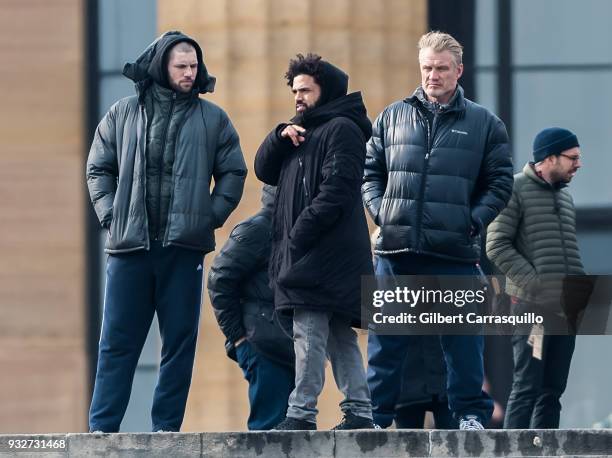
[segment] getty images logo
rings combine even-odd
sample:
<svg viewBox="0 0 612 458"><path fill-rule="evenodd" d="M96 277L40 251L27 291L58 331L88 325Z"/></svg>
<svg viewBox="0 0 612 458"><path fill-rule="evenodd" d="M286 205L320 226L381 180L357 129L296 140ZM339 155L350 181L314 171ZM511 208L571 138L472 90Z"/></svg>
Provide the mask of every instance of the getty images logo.
<svg viewBox="0 0 612 458"><path fill-rule="evenodd" d="M464 135L468 135L468 133L467 132L455 129L451 129L451 132L454 133Z"/></svg>

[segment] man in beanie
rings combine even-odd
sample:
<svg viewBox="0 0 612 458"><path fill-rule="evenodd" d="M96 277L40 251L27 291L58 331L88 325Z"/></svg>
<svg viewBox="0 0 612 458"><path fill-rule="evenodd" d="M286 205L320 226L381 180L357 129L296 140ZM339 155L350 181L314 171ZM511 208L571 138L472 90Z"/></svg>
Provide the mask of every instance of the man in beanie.
<svg viewBox="0 0 612 458"><path fill-rule="evenodd" d="M151 413L153 431L180 431L190 384L196 345L202 290L203 255L215 249L214 230L221 227L240 200L247 171L236 132L224 110L198 96L214 90L215 78L209 75L204 64L202 50L195 40L179 32L167 32L150 45L134 63L125 65L123 74L135 83L137 95L119 100L113 105L97 127L87 162L87 180L90 196L101 225L109 231L105 250L108 254L104 308L96 377L89 418L90 431L118 432L128 403L135 369L154 315L157 315L162 341L160 370ZM212 177L215 183L211 194L210 185Z"/></svg>
<svg viewBox="0 0 612 458"><path fill-rule="evenodd" d="M477 266L480 256L480 238L486 227L505 206L512 190L512 165L506 130L503 122L486 109L465 98L458 81L463 72L462 47L452 36L439 32L431 32L422 36L418 46L422 83L411 96L387 106L374 122L372 137L368 144L364 181L362 189L363 200L373 220L381 229L375 248L378 259L376 276L417 275L431 276L452 275L476 277L479 273ZM439 337L447 368L447 391L449 407L462 429L481 429L490 419L493 409L493 401L482 389L484 378L484 337L480 335L445 335ZM402 358L397 357L412 351L410 335L385 335L371 331L368 337L368 380L371 390L375 423L383 427L391 426L401 384Z"/></svg>
<svg viewBox="0 0 612 458"><path fill-rule="evenodd" d="M360 280L362 275L373 274L368 229L360 196L360 189L366 152L365 145L372 132L360 92L348 94L348 75L319 56L298 54L289 64L286 79L294 95L296 115L289 123L282 123L271 131L258 150L255 161L255 171L259 179L268 184L278 186L272 228L272 251L269 270L276 310L293 312L293 331L296 362L295 388L290 396L286 418L275 428L282 430L316 430L317 400L323 388L326 358L330 359L336 383L345 397L340 405L345 418L335 429L373 428L370 396L356 333L351 327L360 325Z"/></svg>
<svg viewBox="0 0 612 458"><path fill-rule="evenodd" d="M576 237L575 209L572 198L566 188L581 166L581 154L577 137L567 129L554 127L542 130L535 138L533 145L533 161L526 164L521 172L515 175L512 195L508 205L487 229L487 256L507 277L506 292L511 296L512 312L518 315L529 311L541 313L544 317L544 335L529 335L532 328L517 330L512 338L514 358L514 372L512 389L507 406L504 428L532 429L558 428L561 408L560 398L565 390L575 343L575 335L549 335L559 332L558 328L551 331L552 321L563 315L565 307L564 282L568 275L584 275Z"/></svg>

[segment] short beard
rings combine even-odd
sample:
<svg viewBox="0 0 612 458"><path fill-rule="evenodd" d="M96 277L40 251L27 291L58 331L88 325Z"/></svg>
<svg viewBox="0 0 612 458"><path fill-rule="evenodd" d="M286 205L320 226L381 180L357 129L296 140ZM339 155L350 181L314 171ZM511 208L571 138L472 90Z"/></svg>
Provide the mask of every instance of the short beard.
<svg viewBox="0 0 612 458"><path fill-rule="evenodd" d="M181 83L174 83L171 81L169 81L169 85L172 90L178 93L182 94L186 94L191 93L194 88L195 84L195 80L192 84L189 88L190 89L185 89L179 84Z"/></svg>
<svg viewBox="0 0 612 458"><path fill-rule="evenodd" d="M568 174L564 174L556 172L553 173L551 173L551 178L554 183L558 183L569 184L572 179L573 178L569 176L569 171Z"/></svg>
<svg viewBox="0 0 612 458"><path fill-rule="evenodd" d="M321 101L320 97L314 104L312 107L306 106L306 109L302 112L298 112L296 107L296 115L304 115L317 108L320 106L320 99Z"/></svg>

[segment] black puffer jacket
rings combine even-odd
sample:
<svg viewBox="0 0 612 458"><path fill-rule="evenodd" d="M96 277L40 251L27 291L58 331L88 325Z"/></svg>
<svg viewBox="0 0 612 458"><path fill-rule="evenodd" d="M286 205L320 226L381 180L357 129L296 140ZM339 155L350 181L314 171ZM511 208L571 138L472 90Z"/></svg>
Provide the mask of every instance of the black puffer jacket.
<svg viewBox="0 0 612 458"><path fill-rule="evenodd" d="M379 115L374 124L373 135L368 145L364 182L362 189L364 203L374 221L382 229L374 249L377 254L415 252L465 262L477 262L480 256L480 241L478 235L506 205L512 190L512 164L505 125L486 109L464 98L462 90L459 86L448 106L434 106L427 101L421 87L409 98L390 105Z"/></svg>
<svg viewBox="0 0 612 458"><path fill-rule="evenodd" d="M348 77L330 64L325 63L332 83L343 87L343 91L323 91L327 94L337 94L336 98L292 120L306 129L305 140L297 149L290 140L279 137L286 124L281 124L268 135L256 153L255 170L258 178L266 183L278 186L274 219L273 242L270 275L275 292L275 305L279 310L299 307L331 311L351 317L355 326L360 324L360 276L373 273L367 224L360 196L360 187L365 157L365 143L371 134L371 127L360 93L346 94Z"/></svg>
<svg viewBox="0 0 612 458"><path fill-rule="evenodd" d="M147 158L146 153L148 120L144 102L147 89L161 77L157 74L156 58L179 41L189 41L196 49L199 64L198 73L189 105L176 131L176 137L172 151L172 178L162 240L164 246L175 245L206 252L214 250L214 229L220 227L237 205L241 197L247 171L239 144L239 138L226 113L216 105L197 97L198 93L212 92L215 79L209 76L203 62L201 49L194 40L178 32L168 32L150 45L134 64L126 64L123 74L136 82L137 96L127 97L114 104L97 127L87 162L87 182L91 199L101 224L110 229L105 251L112 254L150 248L149 224L146 203ZM210 184L214 176L215 186L211 195Z"/></svg>
<svg viewBox="0 0 612 458"><path fill-rule="evenodd" d="M268 269L271 247L272 214L274 203L274 187L265 186L262 200L263 208L255 215L238 224L232 231L228 240L214 260L209 273L207 287L217 321L227 339L225 346L229 357L236 360L234 342L244 336L256 350L278 363L293 366L294 362L293 342L290 337L292 333L292 322L284 316L274 314L273 293L269 286Z"/></svg>

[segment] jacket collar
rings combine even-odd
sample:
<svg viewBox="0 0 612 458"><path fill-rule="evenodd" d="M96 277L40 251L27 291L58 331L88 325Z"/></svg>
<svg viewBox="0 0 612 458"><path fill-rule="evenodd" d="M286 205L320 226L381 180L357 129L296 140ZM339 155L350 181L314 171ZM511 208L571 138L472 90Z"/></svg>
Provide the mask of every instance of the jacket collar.
<svg viewBox="0 0 612 458"><path fill-rule="evenodd" d="M548 183L548 182L539 176L535 169L535 163L531 162L527 162L523 168L523 172L526 176L539 185L548 189L559 190L567 186L567 183L560 182L553 184Z"/></svg>
<svg viewBox="0 0 612 458"><path fill-rule="evenodd" d="M456 89L448 104L439 104L429 101L426 96L422 86L419 86L412 95L403 101L414 106L419 105L432 112L441 112L441 113L454 111L461 112L465 111L466 105L463 88L458 84Z"/></svg>
<svg viewBox="0 0 612 458"><path fill-rule="evenodd" d="M158 102L169 102L173 99L180 102L186 100L199 96L197 90L193 90L188 93L178 92L168 88L162 86L155 82L153 82L149 88L149 90L154 99Z"/></svg>
<svg viewBox="0 0 612 458"><path fill-rule="evenodd" d="M345 117L352 120L358 126L365 136L367 141L371 137L372 129L372 125L367 116L367 111L360 92L353 92L353 93L337 98L332 101L316 107L291 119L292 123L297 124L307 129L327 122L336 117Z"/></svg>

